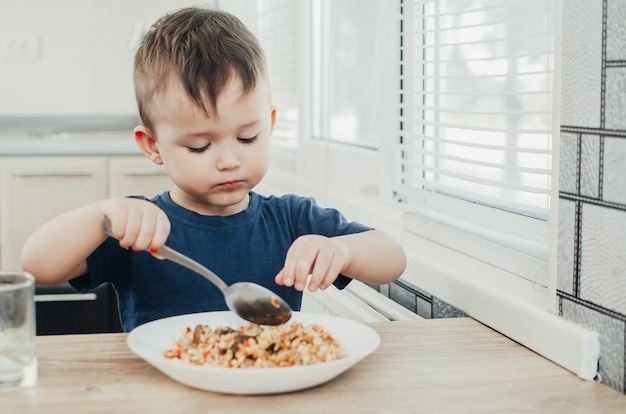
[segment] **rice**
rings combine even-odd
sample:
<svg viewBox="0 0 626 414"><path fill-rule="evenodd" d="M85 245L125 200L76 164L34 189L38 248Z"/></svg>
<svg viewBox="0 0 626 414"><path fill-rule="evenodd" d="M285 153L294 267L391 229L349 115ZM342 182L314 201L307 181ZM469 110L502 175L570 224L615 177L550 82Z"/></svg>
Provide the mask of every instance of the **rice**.
<svg viewBox="0 0 626 414"><path fill-rule="evenodd" d="M194 330L188 327L180 339L176 340L174 347L165 351L164 356L169 359L178 360L195 365L229 368L269 368L311 365L347 357L347 354L341 345L320 325L314 324L307 326L297 322L276 326L263 326L255 324L241 325L237 328L227 327L218 327L213 329L207 325L197 325Z"/></svg>

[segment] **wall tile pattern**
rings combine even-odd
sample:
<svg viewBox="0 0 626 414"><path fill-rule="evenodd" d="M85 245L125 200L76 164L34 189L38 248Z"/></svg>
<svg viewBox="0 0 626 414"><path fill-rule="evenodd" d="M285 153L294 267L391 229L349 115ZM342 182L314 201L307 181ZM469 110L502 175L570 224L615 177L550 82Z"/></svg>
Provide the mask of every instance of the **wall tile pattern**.
<svg viewBox="0 0 626 414"><path fill-rule="evenodd" d="M626 0L605 0L599 1L569 0L563 2L563 63L560 154L559 213L557 287L560 314L564 317L600 333L601 351L598 380L626 394L626 179L626 65ZM578 90L585 97L574 97Z"/></svg>
<svg viewBox="0 0 626 414"><path fill-rule="evenodd" d="M597 24L602 20L603 13L602 0L567 0L562 2L563 42L563 54L572 64L562 66L561 104L562 109L561 122L565 125L575 125L587 127L596 127L600 118L600 109L602 74L601 66L602 62L602 26Z"/></svg>
<svg viewBox="0 0 626 414"><path fill-rule="evenodd" d="M624 370L625 366L624 355L625 340L624 335L626 323L619 315L612 314L604 309L598 307L592 306L587 302L582 302L570 297L563 297L561 301L561 310L562 316L595 331L600 332L600 338L602 353L601 371L599 380L608 385L621 391L624 387Z"/></svg>
<svg viewBox="0 0 626 414"><path fill-rule="evenodd" d="M412 312L416 313L421 317L427 319L465 317L469 316L462 311L404 280L397 280L393 282L385 285L368 285L383 295L393 300Z"/></svg>

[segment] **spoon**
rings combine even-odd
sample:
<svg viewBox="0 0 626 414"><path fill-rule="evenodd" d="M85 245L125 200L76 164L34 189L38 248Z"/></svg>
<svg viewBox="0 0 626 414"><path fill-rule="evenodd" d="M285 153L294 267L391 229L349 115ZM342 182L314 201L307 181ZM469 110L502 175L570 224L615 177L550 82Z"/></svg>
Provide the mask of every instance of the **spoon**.
<svg viewBox="0 0 626 414"><path fill-rule="evenodd" d="M286 323L291 317L292 311L290 307L284 300L268 289L255 283L249 282L238 282L229 286L213 272L192 259L167 246L163 246L158 252L150 252L183 266L203 276L220 289L230 310L249 322L262 325L278 325ZM112 233L110 219L104 216L102 224L104 230L109 236L116 238Z"/></svg>

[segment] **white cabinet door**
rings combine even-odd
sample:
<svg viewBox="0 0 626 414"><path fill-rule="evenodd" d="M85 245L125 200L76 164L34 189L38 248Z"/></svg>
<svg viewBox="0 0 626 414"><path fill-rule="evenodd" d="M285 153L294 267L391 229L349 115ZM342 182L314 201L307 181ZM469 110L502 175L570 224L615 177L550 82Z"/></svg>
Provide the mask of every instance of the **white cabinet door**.
<svg viewBox="0 0 626 414"><path fill-rule="evenodd" d="M37 228L53 217L74 208L106 197L107 168L105 156L77 156L41 157L37 156L11 157L0 157L0 267L4 270L17 270L21 268L20 261L21 249L28 236Z"/></svg>
<svg viewBox="0 0 626 414"><path fill-rule="evenodd" d="M172 188L172 183L163 166L157 165L143 155L136 156L133 155L129 156L111 156L109 159L109 188L108 192L110 197L121 197L131 195L142 195L150 198Z"/></svg>

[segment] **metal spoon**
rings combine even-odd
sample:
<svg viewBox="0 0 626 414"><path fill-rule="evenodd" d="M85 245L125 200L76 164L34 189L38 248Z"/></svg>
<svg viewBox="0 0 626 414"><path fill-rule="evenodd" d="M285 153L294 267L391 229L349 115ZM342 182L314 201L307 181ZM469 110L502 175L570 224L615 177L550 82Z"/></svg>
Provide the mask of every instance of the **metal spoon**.
<svg viewBox="0 0 626 414"><path fill-rule="evenodd" d="M229 286L213 272L192 259L164 245L156 254L159 256L177 263L203 276L219 288L223 294L228 308L247 321L262 325L278 325L286 323L291 318L292 310L284 300L268 289L255 283L249 282L238 282ZM108 217L104 217L102 225L105 232L110 236L115 238L111 230L111 224Z"/></svg>

